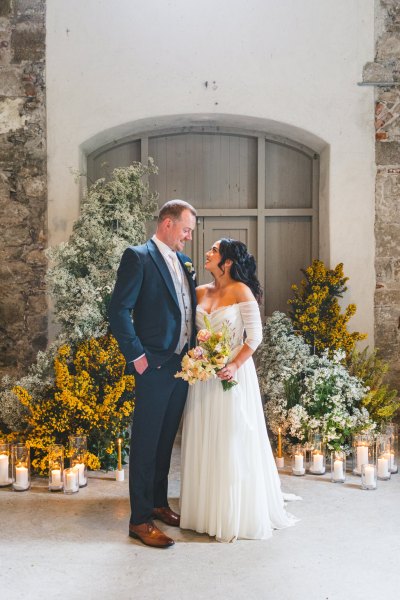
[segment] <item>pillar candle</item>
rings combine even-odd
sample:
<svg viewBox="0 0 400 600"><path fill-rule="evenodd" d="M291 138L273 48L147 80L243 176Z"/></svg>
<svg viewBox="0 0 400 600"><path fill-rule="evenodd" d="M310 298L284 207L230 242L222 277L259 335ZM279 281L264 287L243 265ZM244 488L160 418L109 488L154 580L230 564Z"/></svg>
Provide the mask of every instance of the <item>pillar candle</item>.
<svg viewBox="0 0 400 600"><path fill-rule="evenodd" d="M296 454L295 457L295 470L297 471L301 471L303 468L303 455L301 454Z"/></svg>
<svg viewBox="0 0 400 600"><path fill-rule="evenodd" d="M16 469L16 479L15 483L16 487L21 488L19 489L24 489L28 488L29 484L28 472L28 468L23 466L17 466Z"/></svg>
<svg viewBox="0 0 400 600"><path fill-rule="evenodd" d="M334 468L333 477L335 480L339 480L344 478L343 461L338 459L334 461Z"/></svg>
<svg viewBox="0 0 400 600"><path fill-rule="evenodd" d="M9 482L9 456L6 454L1 454L0 457L0 484L10 483Z"/></svg>
<svg viewBox="0 0 400 600"><path fill-rule="evenodd" d="M392 471L392 473L395 468L395 460L394 453L392 452L388 452L383 454L383 458L385 458L388 460L389 468Z"/></svg>
<svg viewBox="0 0 400 600"><path fill-rule="evenodd" d="M317 472L322 471L323 469L323 455L318 453L317 453L313 455L313 470Z"/></svg>
<svg viewBox="0 0 400 600"><path fill-rule="evenodd" d="M389 477L389 463L387 458L378 458L378 477L385 478Z"/></svg>
<svg viewBox="0 0 400 600"><path fill-rule="evenodd" d="M82 486L86 485L85 468L85 467L84 463L76 463L73 468L77 471L78 477L79 485Z"/></svg>
<svg viewBox="0 0 400 600"><path fill-rule="evenodd" d="M66 473L66 482L65 489L73 491L74 490L78 487L78 477L79 475L77 471L72 470Z"/></svg>
<svg viewBox="0 0 400 600"><path fill-rule="evenodd" d="M51 485L58 486L62 485L61 484L61 470L59 469L53 469L51 472Z"/></svg>
<svg viewBox="0 0 400 600"><path fill-rule="evenodd" d="M374 472L375 470L373 465L366 465L365 468L364 474L364 478L365 484L371 486L375 486L375 479Z"/></svg>
<svg viewBox="0 0 400 600"><path fill-rule="evenodd" d="M363 445L359 445L361 446L357 446L356 450L357 464L357 471L361 473L361 468L362 464L368 464L368 447Z"/></svg>

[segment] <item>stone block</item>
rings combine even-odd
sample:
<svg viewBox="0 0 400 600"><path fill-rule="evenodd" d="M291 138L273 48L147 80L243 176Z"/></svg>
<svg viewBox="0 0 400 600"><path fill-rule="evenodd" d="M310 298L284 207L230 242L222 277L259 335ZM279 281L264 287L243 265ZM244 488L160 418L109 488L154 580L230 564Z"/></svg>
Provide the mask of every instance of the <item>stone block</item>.
<svg viewBox="0 0 400 600"><path fill-rule="evenodd" d="M35 250L30 251L26 257L26 260L27 264L34 266L40 266L45 267L47 264L47 260L43 250L33 249Z"/></svg>
<svg viewBox="0 0 400 600"><path fill-rule="evenodd" d="M2 326L5 330L10 324L14 323L23 322L25 313L25 302L23 299L21 294L13 295L6 294L8 295L3 295L0 299L0 327Z"/></svg>
<svg viewBox="0 0 400 600"><path fill-rule="evenodd" d="M22 113L23 100L19 98L6 98L0 101L0 133L5 133L22 128L25 123L25 117Z"/></svg>
<svg viewBox="0 0 400 600"><path fill-rule="evenodd" d="M382 258L377 258L375 261L375 265L377 285L393 282L394 280L394 270L393 259L389 257Z"/></svg>
<svg viewBox="0 0 400 600"><path fill-rule="evenodd" d="M396 142L381 142L376 144L376 165L396 165L400 164L400 142Z"/></svg>
<svg viewBox="0 0 400 600"><path fill-rule="evenodd" d="M11 60L11 29L5 29L0 31L0 66L6 66L10 64Z"/></svg>
<svg viewBox="0 0 400 600"><path fill-rule="evenodd" d="M42 21L44 20L45 10L45 0L13 0L14 13L17 19L17 21L22 20L29 20L30 22L35 19Z"/></svg>
<svg viewBox="0 0 400 600"><path fill-rule="evenodd" d="M23 262L14 260L9 255L10 253L8 249L5 251L0 252L0 257L1 261L0 268L0 279L5 286L9 289L12 287L20 287L21 284L26 285L26 283L29 279L31 275L31 268ZM5 253L7 259L5 261Z"/></svg>
<svg viewBox="0 0 400 600"><path fill-rule="evenodd" d="M28 303L27 308L29 312L36 315L41 314L47 314L47 297L45 293L30 295L28 298Z"/></svg>
<svg viewBox="0 0 400 600"><path fill-rule="evenodd" d="M393 82L393 71L388 65L376 62L369 62L364 66L363 73L363 82L367 83L382 82Z"/></svg>
<svg viewBox="0 0 400 600"><path fill-rule="evenodd" d="M399 35L393 32L386 32L382 34L377 43L377 60L384 60L400 58L400 39Z"/></svg>
<svg viewBox="0 0 400 600"><path fill-rule="evenodd" d="M392 263L393 275L393 281L400 284L400 259L393 259Z"/></svg>
<svg viewBox="0 0 400 600"><path fill-rule="evenodd" d="M400 168L398 172L393 172L391 173L387 170L377 172L376 185L376 216L378 221L385 222L400 222Z"/></svg>
<svg viewBox="0 0 400 600"><path fill-rule="evenodd" d="M4 17L9 16L9 15L11 12L11 0L1 0L0 3L0 17Z"/></svg>
<svg viewBox="0 0 400 600"><path fill-rule="evenodd" d="M381 222L377 220L375 224L376 250L376 257L379 258L390 257L396 259L400 259L400 223Z"/></svg>
<svg viewBox="0 0 400 600"><path fill-rule="evenodd" d="M11 45L13 53L13 63L19 63L22 61L38 61L44 59L45 53L45 29L41 26L37 28L36 27L23 25L25 26L20 26L13 30L11 37Z"/></svg>
<svg viewBox="0 0 400 600"><path fill-rule="evenodd" d="M36 197L43 197L43 195L46 191L46 185L45 176L39 177L30 177L23 181L23 189L27 196L38 198Z"/></svg>
<svg viewBox="0 0 400 600"><path fill-rule="evenodd" d="M18 97L24 95L24 88L22 80L22 69L16 66L10 67L2 67L1 74L1 95L8 97Z"/></svg>
<svg viewBox="0 0 400 600"><path fill-rule="evenodd" d="M27 327L29 332L39 332L40 335L46 334L47 330L47 324L48 320L47 318L47 314L43 314L41 315L28 315L27 320Z"/></svg>
<svg viewBox="0 0 400 600"><path fill-rule="evenodd" d="M376 290L375 295L375 304L387 307L393 307L396 313L398 309L394 307L399 307L400 307L400 286L396 287L393 287L388 284L381 287Z"/></svg>

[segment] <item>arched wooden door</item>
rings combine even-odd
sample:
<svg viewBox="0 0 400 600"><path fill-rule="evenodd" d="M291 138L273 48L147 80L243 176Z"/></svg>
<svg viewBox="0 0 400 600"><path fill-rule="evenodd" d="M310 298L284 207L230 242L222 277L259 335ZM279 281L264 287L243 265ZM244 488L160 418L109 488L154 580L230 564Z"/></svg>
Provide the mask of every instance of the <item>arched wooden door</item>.
<svg viewBox="0 0 400 600"><path fill-rule="evenodd" d="M192 127L180 130L157 132L121 140L98 150L88 157L88 176L90 182L105 176L116 166L126 166L136 159L146 163L148 156L152 156L159 169L158 175L152 176L149 183L152 190L158 192L160 205L171 198L182 198L192 203L198 211L198 222L192 245L187 246L187 253L192 256L201 283L207 280L208 274L204 272L204 254L218 238L231 237L244 241L257 260L259 277L265 291L263 313L268 316L275 310L287 311L287 301L291 294L290 284L300 281L300 269L318 257L318 193L319 157L310 149L290 141L269 136L265 133Z"/></svg>

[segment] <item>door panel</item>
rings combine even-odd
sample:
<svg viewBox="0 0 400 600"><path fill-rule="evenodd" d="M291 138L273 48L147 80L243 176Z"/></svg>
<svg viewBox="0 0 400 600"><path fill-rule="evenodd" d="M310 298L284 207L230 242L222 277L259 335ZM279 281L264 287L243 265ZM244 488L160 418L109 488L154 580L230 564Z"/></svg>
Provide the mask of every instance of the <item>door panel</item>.
<svg viewBox="0 0 400 600"><path fill-rule="evenodd" d="M201 284L210 282L213 278L204 269L204 261L205 253L212 247L213 243L225 237L235 239L244 242L247 246L250 252L255 255L257 250L257 223L255 217L208 217L198 220L203 222L198 227L198 239L197 268L198 282ZM200 232L201 226L203 230L203 236Z"/></svg>
<svg viewBox="0 0 400 600"><path fill-rule="evenodd" d="M302 277L300 269L309 265L312 259L311 242L311 219L307 217L272 217L266 219L265 254L265 275L266 287L265 292L266 314L270 315L275 309L286 313L288 309L287 300L292 296L291 285L299 282Z"/></svg>

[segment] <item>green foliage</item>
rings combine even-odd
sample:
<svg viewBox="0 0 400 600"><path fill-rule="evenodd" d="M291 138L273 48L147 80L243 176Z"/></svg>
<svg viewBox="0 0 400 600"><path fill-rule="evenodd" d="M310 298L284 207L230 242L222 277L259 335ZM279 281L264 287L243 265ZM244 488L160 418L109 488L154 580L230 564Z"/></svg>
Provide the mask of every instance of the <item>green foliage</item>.
<svg viewBox="0 0 400 600"><path fill-rule="evenodd" d="M349 356L347 361L349 372L363 381L365 385L369 388L369 391L362 401L363 406L365 406L373 419L380 427L385 423L391 420L399 412L400 406L400 399L398 398L396 390L391 390L388 385L384 383L384 378L388 371L388 365L379 357L377 349L370 353L368 348L360 352L354 349Z"/></svg>
<svg viewBox="0 0 400 600"><path fill-rule="evenodd" d="M344 276L342 262L333 269L327 269L322 261L314 260L311 266L302 271L304 277L299 286L293 284L294 299L290 299L288 303L291 307L290 316L293 322L294 329L303 336L304 340L320 355L327 350L331 357L335 350L343 350L348 354L352 351L357 341L364 339L367 335L356 332L349 333L347 329L348 320L356 313L356 306L350 303L342 314L338 300L347 289L346 284L348 278Z"/></svg>

